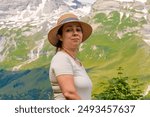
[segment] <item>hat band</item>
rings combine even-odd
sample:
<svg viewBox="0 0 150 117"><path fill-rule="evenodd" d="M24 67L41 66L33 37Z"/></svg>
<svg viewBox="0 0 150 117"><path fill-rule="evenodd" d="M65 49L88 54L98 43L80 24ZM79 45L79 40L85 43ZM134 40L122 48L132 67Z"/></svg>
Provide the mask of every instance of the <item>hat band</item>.
<svg viewBox="0 0 150 117"><path fill-rule="evenodd" d="M61 24L71 21L79 21L79 19L77 18L67 18L63 20L59 23Z"/></svg>

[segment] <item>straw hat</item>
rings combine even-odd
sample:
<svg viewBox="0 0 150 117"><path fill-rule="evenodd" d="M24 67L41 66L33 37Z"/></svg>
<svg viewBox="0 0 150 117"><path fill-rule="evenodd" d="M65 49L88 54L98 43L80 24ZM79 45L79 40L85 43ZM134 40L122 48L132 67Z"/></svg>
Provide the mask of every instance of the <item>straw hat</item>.
<svg viewBox="0 0 150 117"><path fill-rule="evenodd" d="M49 31L48 35L48 39L50 43L54 46L56 46L57 43L59 39L58 40L57 33L60 27L67 23L72 22L79 22L81 26L83 33L83 37L82 42L84 41L91 35L92 31L92 27L88 24L79 20L77 16L71 13L69 13L62 15L58 20L56 26L55 26Z"/></svg>

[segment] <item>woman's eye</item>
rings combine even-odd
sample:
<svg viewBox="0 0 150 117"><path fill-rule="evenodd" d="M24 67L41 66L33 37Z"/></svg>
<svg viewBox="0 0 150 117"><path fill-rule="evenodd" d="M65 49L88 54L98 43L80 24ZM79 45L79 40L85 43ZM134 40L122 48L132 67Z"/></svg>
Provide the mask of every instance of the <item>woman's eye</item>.
<svg viewBox="0 0 150 117"><path fill-rule="evenodd" d="M76 31L78 32L82 32L81 28L77 28Z"/></svg>
<svg viewBox="0 0 150 117"><path fill-rule="evenodd" d="M72 29L67 29L66 32L68 32L72 31Z"/></svg>
<svg viewBox="0 0 150 117"><path fill-rule="evenodd" d="M73 28L69 28L65 30L67 31L65 32L71 32L76 30L78 32L82 32L82 29L81 28L71 29Z"/></svg>

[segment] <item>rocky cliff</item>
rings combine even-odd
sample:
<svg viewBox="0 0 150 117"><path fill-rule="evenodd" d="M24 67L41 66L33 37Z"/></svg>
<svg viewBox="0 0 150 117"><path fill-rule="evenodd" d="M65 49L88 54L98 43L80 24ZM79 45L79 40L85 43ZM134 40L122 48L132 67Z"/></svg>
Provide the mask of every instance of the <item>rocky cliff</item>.
<svg viewBox="0 0 150 117"><path fill-rule="evenodd" d="M107 80L115 76L116 74L116 69L121 66L124 70L125 75L129 76L130 80L137 78L144 84L143 92L144 92L144 88L148 86L150 81L150 68L149 70L150 62L150 46L149 48L150 30L149 16L150 10L150 2L140 2L136 0L127 3L125 0L97 0L94 4L83 2L79 0L58 0L14 0L10 1L6 0L0 0L0 71L0 99L52 99L52 93L48 77L48 73L50 61L55 52L55 48L50 45L47 39L47 34L49 30L56 21L58 17L61 14L65 12L75 12L83 20L91 23L94 30L92 35L79 49L79 57L86 69L93 82L93 94L98 93L103 90L103 86ZM148 89L146 89L145 91L147 95Z"/></svg>
<svg viewBox="0 0 150 117"><path fill-rule="evenodd" d="M108 15L110 12L114 11L118 11L120 14L120 19L125 16L130 17L135 20L139 22L141 21L145 21L146 23L140 27L135 27L131 29L127 29L128 32L131 32L136 31L141 35L143 36L143 40L149 45L150 45L150 28L150 2L147 0L143 1L133 0L129 1L123 0L96 0L96 1L93 5L91 13L93 16L98 13L104 13Z"/></svg>

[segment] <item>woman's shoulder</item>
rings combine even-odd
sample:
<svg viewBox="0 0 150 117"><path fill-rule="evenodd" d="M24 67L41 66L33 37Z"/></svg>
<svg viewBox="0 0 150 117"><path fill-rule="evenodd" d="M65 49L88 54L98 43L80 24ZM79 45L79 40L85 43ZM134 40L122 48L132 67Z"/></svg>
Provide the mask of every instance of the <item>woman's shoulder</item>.
<svg viewBox="0 0 150 117"><path fill-rule="evenodd" d="M65 52L59 51L53 56L52 61L55 60L59 60L60 61L61 60L68 59L68 56L64 53Z"/></svg>
<svg viewBox="0 0 150 117"><path fill-rule="evenodd" d="M67 56L64 52L60 51L59 51L53 56L56 57L67 57Z"/></svg>

